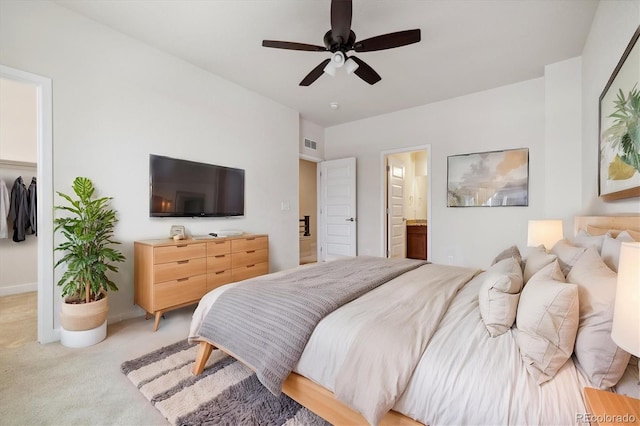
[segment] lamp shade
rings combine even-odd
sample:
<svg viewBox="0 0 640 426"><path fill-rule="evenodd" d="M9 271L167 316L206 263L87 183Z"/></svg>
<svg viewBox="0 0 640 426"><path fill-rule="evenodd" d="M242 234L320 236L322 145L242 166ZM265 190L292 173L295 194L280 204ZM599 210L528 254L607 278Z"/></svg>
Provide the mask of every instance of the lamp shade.
<svg viewBox="0 0 640 426"><path fill-rule="evenodd" d="M563 238L563 224L562 220L530 220L528 223L528 234L527 247L535 247L543 244L549 250L555 243Z"/></svg>
<svg viewBox="0 0 640 426"><path fill-rule="evenodd" d="M640 242L622 242L621 246L618 269L618 275L611 337L617 345L624 350L636 356L640 356Z"/></svg>

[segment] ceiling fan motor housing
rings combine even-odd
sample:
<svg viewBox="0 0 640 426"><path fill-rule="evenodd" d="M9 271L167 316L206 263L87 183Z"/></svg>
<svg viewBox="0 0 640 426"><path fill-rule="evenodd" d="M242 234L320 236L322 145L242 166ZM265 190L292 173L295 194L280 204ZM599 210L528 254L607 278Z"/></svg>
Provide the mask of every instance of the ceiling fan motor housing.
<svg viewBox="0 0 640 426"><path fill-rule="evenodd" d="M346 43L341 43L341 38L336 39L333 37L332 30L329 30L324 36L324 42L326 49L334 53L337 51L341 51L345 52L352 49L356 39L355 33L351 29L350 32L349 37Z"/></svg>

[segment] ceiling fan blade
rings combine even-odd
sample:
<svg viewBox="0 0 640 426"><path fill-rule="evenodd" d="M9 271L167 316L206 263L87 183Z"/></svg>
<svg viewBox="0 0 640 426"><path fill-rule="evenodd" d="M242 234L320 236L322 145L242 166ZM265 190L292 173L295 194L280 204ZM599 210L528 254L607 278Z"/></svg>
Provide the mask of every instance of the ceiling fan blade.
<svg viewBox="0 0 640 426"><path fill-rule="evenodd" d="M308 86L316 80L322 75L324 71L324 67L332 60L330 59L326 59L322 62L309 73L299 84L301 86Z"/></svg>
<svg viewBox="0 0 640 426"><path fill-rule="evenodd" d="M358 64L358 68L354 72L355 74L366 82L372 85L376 83L381 80L381 76L367 64L365 62L354 56L349 56Z"/></svg>
<svg viewBox="0 0 640 426"><path fill-rule="evenodd" d="M354 44L353 49L357 52L366 52L375 51L393 48L407 45L419 42L421 39L421 34L420 29L415 29L411 30L408 30L386 34L374 37L357 42Z"/></svg>
<svg viewBox="0 0 640 426"><path fill-rule="evenodd" d="M331 33L335 42L339 44L347 44L351 30L352 16L352 0L331 0Z"/></svg>
<svg viewBox="0 0 640 426"><path fill-rule="evenodd" d="M284 49L292 50L305 51L327 51L326 47L308 44L293 42L282 41L268 40L263 40L262 45L264 47Z"/></svg>

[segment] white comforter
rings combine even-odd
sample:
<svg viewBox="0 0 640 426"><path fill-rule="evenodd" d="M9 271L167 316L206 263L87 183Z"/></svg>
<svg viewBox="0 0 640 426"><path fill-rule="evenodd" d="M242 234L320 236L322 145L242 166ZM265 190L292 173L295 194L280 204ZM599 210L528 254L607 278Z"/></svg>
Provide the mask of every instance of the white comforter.
<svg viewBox="0 0 640 426"><path fill-rule="evenodd" d="M588 382L569 360L554 379L540 386L529 376L522 362L515 337L517 330L513 329L498 338L490 338L480 317L477 299L480 280L476 277L460 290L446 310L437 319L436 329L414 371L409 371L410 379L402 395L393 395L398 389L379 390L378 383L360 381L361 389L368 388L367 399L372 393L381 392L376 399L384 402L395 401L394 410L430 425L447 424L574 424L577 413L585 413L581 390ZM351 345L369 333L375 318L405 309L405 305L393 305L398 298L392 296L402 294L402 287L409 282L419 282L430 266L426 265L393 280L330 314L318 324L299 361L295 371L334 392L343 392L336 385L344 376L346 366L352 361ZM191 340L198 340L198 326L221 292L237 284L231 284L212 291L203 298L194 313L189 336ZM377 366L371 366L369 378L377 380L403 363L378 357ZM425 324L405 325L414 334L428 337L430 333L422 330L433 326L431 319ZM358 409L375 422L375 410L383 406L377 403L372 418L367 407ZM448 305L444 298L441 303Z"/></svg>

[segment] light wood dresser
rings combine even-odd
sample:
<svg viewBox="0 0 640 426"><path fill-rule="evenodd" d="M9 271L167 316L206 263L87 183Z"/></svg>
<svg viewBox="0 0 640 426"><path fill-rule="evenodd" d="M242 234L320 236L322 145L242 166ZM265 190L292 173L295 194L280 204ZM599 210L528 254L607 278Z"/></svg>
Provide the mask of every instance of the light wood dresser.
<svg viewBox="0 0 640 426"><path fill-rule="evenodd" d="M163 313L181 307L197 303L204 294L221 285L263 275L269 273L269 258L268 235L243 234L242 236L199 240L191 239L176 241L169 239L134 241L134 303L147 311L147 318L151 315L155 315L154 331L157 331Z"/></svg>

